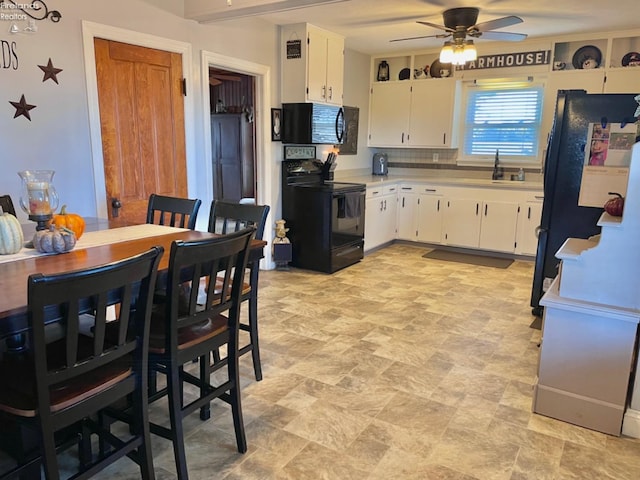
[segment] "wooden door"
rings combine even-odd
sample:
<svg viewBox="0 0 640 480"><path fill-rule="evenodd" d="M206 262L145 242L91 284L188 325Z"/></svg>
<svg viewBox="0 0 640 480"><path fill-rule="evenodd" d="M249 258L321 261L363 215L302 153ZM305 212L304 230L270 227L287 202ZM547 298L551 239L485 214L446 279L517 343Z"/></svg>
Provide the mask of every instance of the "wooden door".
<svg viewBox="0 0 640 480"><path fill-rule="evenodd" d="M145 223L148 198L151 193L187 197L186 163L182 79L182 59L180 54L95 38L94 41L106 187L109 219L116 225ZM111 207L116 200L122 205L117 211Z"/></svg>

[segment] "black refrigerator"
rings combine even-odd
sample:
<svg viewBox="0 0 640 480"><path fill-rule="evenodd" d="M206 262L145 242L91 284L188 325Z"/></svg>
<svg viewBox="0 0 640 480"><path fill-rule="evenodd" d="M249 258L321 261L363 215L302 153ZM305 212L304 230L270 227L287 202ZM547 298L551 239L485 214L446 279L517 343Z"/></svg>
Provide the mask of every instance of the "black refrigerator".
<svg viewBox="0 0 640 480"><path fill-rule="evenodd" d="M578 205L581 181L590 124L618 123L623 124L635 122L634 114L638 105L634 98L636 94L588 94L582 90L560 90L557 97L555 118L547 149L544 167L544 197L541 221L538 231L538 242L531 298L532 314L542 316L542 309L539 302L550 282L557 275L560 261L554 256L567 238L587 238L600 232L597 222L604 208L584 207Z"/></svg>

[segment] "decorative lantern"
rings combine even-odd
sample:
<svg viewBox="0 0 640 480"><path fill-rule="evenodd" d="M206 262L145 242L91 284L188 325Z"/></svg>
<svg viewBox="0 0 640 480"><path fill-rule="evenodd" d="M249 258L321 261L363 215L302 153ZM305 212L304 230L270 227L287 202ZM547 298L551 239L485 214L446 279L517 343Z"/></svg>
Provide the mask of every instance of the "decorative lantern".
<svg viewBox="0 0 640 480"><path fill-rule="evenodd" d="M390 78L389 66L388 63L384 60L382 60L378 66L377 79L379 81L388 81Z"/></svg>
<svg viewBox="0 0 640 480"><path fill-rule="evenodd" d="M47 224L52 218L53 214L58 206L59 198L52 182L55 171L51 170L28 170L17 173L22 180L22 192L20 198L20 205L30 220L37 222L36 230L43 230L47 228Z"/></svg>

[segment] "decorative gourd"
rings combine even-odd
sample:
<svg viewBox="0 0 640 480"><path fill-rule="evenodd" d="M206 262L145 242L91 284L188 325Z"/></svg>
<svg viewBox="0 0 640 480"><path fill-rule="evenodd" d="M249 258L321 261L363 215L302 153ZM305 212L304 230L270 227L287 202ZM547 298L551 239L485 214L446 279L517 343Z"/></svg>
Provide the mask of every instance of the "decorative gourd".
<svg viewBox="0 0 640 480"><path fill-rule="evenodd" d="M52 224L48 230L43 230L36 232L33 241L34 246L37 251L43 253L64 253L73 249L76 243L75 233L67 228L58 229Z"/></svg>
<svg viewBox="0 0 640 480"><path fill-rule="evenodd" d="M9 213L5 212L4 213L0 207L0 255L14 254L20 251L23 245L24 238L21 226L19 222L15 216Z"/></svg>
<svg viewBox="0 0 640 480"><path fill-rule="evenodd" d="M75 233L76 239L80 239L85 229L85 220L80 215L73 213L68 213L66 210L66 205L63 205L59 214L54 214L50 224L57 226L58 229L67 228Z"/></svg>
<svg viewBox="0 0 640 480"><path fill-rule="evenodd" d="M615 197L610 199L606 202L604 206L604 210L609 214L613 216L622 216L623 211L624 207L624 197L618 193L614 192L609 192L609 195L615 195Z"/></svg>

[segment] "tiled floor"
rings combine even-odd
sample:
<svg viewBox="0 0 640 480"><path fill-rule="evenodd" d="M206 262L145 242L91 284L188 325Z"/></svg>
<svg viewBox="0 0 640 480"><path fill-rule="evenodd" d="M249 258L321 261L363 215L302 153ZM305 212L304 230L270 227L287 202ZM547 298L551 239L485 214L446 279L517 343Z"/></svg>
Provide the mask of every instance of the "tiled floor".
<svg viewBox="0 0 640 480"><path fill-rule="evenodd" d="M484 480L604 479L637 480L640 476L640 440L609 436L531 413L532 386L535 376L540 331L528 328L533 319L529 305L533 263L518 261L505 270L423 259L426 249L407 245L394 245L367 256L361 263L332 275L297 270L261 272L260 313L264 381L255 383L248 356L242 360L244 410L249 450L244 456L236 452L230 413L225 405L212 407L212 420L201 422L196 413L187 420L190 479L312 479L345 480L411 479ZM168 441L153 438L157 479L175 478L172 450ZM113 480L139 478L138 469L126 458L96 478ZM166 414L163 405L152 408L155 419Z"/></svg>

